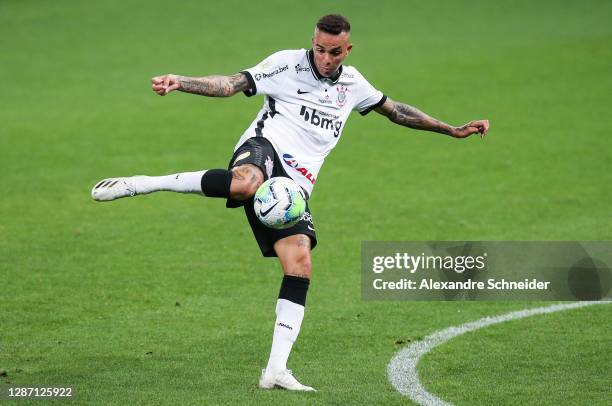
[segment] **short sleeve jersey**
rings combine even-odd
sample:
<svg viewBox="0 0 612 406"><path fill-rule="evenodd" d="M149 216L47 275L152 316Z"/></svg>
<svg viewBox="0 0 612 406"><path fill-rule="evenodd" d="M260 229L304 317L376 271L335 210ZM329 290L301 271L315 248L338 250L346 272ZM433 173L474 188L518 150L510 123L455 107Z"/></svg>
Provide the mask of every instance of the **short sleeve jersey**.
<svg viewBox="0 0 612 406"><path fill-rule="evenodd" d="M325 158L338 142L351 111L355 110L364 115L385 102L386 97L372 86L353 66L342 66L330 77L323 77L315 67L312 50L299 50L284 50L273 54L254 67L241 72L246 75L250 86L245 93L248 97L258 94L265 95L264 103L256 118L242 136L235 148L236 149L250 137L265 137L270 141L284 166L285 172L311 195L317 177Z"/></svg>

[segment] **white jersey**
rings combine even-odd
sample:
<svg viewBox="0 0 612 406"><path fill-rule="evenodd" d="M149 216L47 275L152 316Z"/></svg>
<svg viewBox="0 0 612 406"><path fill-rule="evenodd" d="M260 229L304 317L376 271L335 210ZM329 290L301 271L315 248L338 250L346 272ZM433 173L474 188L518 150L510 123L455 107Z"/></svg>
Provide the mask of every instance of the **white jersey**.
<svg viewBox="0 0 612 406"><path fill-rule="evenodd" d="M248 97L259 93L265 95L264 103L256 118L240 139L234 151L249 138L259 136L265 137L270 141L283 164L285 172L311 195L317 176L325 158L338 142L348 117L353 109L364 115L384 103L386 97L372 86L353 66L340 66L336 73L329 78L321 76L314 64L312 50L301 49L278 51L254 67L243 71L249 81L250 87L245 93Z"/></svg>

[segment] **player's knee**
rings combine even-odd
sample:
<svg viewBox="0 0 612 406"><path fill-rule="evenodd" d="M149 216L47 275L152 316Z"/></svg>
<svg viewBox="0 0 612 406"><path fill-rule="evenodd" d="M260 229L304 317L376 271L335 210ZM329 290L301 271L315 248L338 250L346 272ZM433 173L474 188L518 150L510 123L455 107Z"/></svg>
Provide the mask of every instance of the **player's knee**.
<svg viewBox="0 0 612 406"><path fill-rule="evenodd" d="M280 239L273 245L282 267L284 274L302 277L306 278L310 278L312 270L311 255L311 242L309 236L302 234L296 234Z"/></svg>
<svg viewBox="0 0 612 406"><path fill-rule="evenodd" d="M304 275L308 275L308 277L310 277L312 270L312 263L311 261L310 250L297 258L296 264L297 268L301 271L300 273Z"/></svg>
<svg viewBox="0 0 612 406"><path fill-rule="evenodd" d="M302 277L309 279L311 275L312 271L312 265L309 252L294 256L288 261L284 264L283 269L285 275L290 275Z"/></svg>
<svg viewBox="0 0 612 406"><path fill-rule="evenodd" d="M230 197L236 200L245 200L253 196L259 187L264 182L263 174L260 169L255 166L250 164L241 165L232 169L232 181L230 187Z"/></svg>
<svg viewBox="0 0 612 406"><path fill-rule="evenodd" d="M281 261L283 268L285 274L310 278L312 272L312 268L310 244L310 240L308 236L304 235L295 235L287 238L290 248L286 252Z"/></svg>

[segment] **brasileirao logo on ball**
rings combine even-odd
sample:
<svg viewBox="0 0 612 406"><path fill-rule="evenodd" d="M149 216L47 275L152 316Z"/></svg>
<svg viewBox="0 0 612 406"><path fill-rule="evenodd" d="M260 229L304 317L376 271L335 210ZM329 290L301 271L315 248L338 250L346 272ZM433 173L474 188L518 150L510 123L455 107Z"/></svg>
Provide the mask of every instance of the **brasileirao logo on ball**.
<svg viewBox="0 0 612 406"><path fill-rule="evenodd" d="M276 229L283 229L288 228L296 224L303 217L306 207L306 201L302 189L296 182L289 178L285 177L273 177L263 183L258 189L254 197L254 210L259 220L268 227Z"/></svg>

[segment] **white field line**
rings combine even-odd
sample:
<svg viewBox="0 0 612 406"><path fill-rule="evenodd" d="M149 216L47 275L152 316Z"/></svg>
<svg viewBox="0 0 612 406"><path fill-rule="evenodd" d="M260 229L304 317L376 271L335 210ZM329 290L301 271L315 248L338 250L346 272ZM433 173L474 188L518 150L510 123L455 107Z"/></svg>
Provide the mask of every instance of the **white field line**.
<svg viewBox="0 0 612 406"><path fill-rule="evenodd" d="M452 404L443 400L428 392L420 383L416 368L420 358L437 346L465 333L508 321L543 314L561 311L593 305L612 303L611 301L587 301L565 304L556 304L548 306L522 310L497 316L487 317L471 322L438 331L400 350L391 360L387 368L389 381L400 393L418 404L430 406L435 405L443 405L448 406Z"/></svg>

